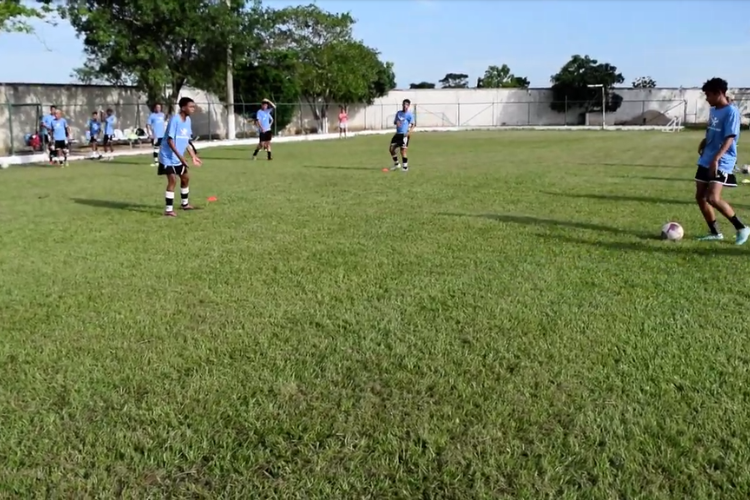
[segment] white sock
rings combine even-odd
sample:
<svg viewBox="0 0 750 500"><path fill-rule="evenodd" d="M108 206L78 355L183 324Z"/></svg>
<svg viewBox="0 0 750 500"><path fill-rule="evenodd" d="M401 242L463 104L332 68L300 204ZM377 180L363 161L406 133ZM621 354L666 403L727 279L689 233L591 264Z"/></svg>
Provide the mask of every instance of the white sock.
<svg viewBox="0 0 750 500"><path fill-rule="evenodd" d="M164 211L169 212L173 211L174 199L174 192L166 191L165 196L166 207Z"/></svg>

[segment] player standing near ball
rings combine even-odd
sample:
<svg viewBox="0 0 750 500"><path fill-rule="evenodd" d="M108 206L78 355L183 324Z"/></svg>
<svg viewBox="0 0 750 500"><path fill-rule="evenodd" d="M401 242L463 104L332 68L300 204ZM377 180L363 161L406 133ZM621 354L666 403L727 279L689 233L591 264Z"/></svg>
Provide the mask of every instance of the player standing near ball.
<svg viewBox="0 0 750 500"><path fill-rule="evenodd" d="M718 228L714 208L732 223L737 232L735 242L738 246L744 244L750 236L750 229L740 221L732 207L720 197L723 187L737 187L737 182L733 173L737 159L737 144L740 133L740 113L737 107L730 103L726 95L728 83L720 78L712 78L703 85L702 89L711 108L705 137L701 142L698 149L699 156L698 167L695 177L696 187L696 200L709 228L709 234L699 239L706 241L723 240L723 236Z"/></svg>
<svg viewBox="0 0 750 500"><path fill-rule="evenodd" d="M411 100L405 99L402 103L402 109L398 111L394 119L394 124L396 127L396 132L392 137L389 150L393 163L391 170L397 170L401 168L402 172L408 172L408 147L411 133L415 126L414 117L410 110ZM399 148L402 162L400 166L398 156L395 151Z"/></svg>
<svg viewBox="0 0 750 500"><path fill-rule="evenodd" d="M263 99L261 105L261 109L256 112L256 123L259 133L259 142L253 154L253 160L255 160L260 150L264 148L267 152L267 159L272 161L271 142L273 134L271 127L273 123L273 119L270 108L271 102L267 99Z"/></svg>
<svg viewBox="0 0 750 500"><path fill-rule="evenodd" d="M158 166L158 158L162 140L164 136L165 128L165 117L160 103L156 103L153 108L148 120L147 125L148 132L151 139L153 150L153 157L152 166Z"/></svg>
<svg viewBox="0 0 750 500"><path fill-rule="evenodd" d="M192 99L184 97L179 100L179 112L170 117L160 148L159 155L158 175L167 175L167 184L165 196L165 216L175 217L174 204L176 181L179 176L180 181L181 209L192 211L193 207L189 203L189 173L187 163L183 155L187 151L190 155L194 166L199 167L202 163L194 150L190 145L192 133L191 115L195 110L195 104Z"/></svg>

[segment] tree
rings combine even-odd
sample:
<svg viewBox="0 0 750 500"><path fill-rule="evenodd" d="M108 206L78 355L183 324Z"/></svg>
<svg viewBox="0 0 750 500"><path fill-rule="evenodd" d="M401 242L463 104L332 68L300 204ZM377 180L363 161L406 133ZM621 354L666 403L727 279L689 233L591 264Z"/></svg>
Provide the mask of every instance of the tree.
<svg viewBox="0 0 750 500"><path fill-rule="evenodd" d="M301 94L301 90L296 73L297 63L293 54L282 52L275 52L259 56L255 62L246 61L234 68L234 94L237 101L251 104L240 108L235 107L235 112L248 119L253 119L263 99L268 98L278 105L274 110L274 124L277 129L284 129L293 119ZM225 88L218 84L213 92L221 93Z"/></svg>
<svg viewBox="0 0 750 500"><path fill-rule="evenodd" d="M632 88L646 89L647 88L656 88L656 83L651 77L645 76L647 77L639 77L635 79L632 83Z"/></svg>
<svg viewBox="0 0 750 500"><path fill-rule="evenodd" d="M437 86L433 83L432 83L424 81L423 82L417 83L411 83L409 87L411 89L433 89Z"/></svg>
<svg viewBox="0 0 750 500"><path fill-rule="evenodd" d="M318 124L318 132L327 133L327 119L329 106L334 103L346 105L360 102L369 104L395 87L395 77L392 64L380 62L378 52L353 38L352 30L355 20L347 13L335 14L324 11L316 5L283 8L274 13L274 23L276 27L269 43L274 50L284 50L296 55L299 82L303 97L309 105Z"/></svg>
<svg viewBox="0 0 750 500"><path fill-rule="evenodd" d="M468 75L460 73L447 73L443 79L439 80L440 85L441 83L441 88L468 88Z"/></svg>
<svg viewBox="0 0 750 500"><path fill-rule="evenodd" d="M27 20L31 19L46 19L48 15L52 12L48 2L39 2L39 6L28 5L20 0L2 0L0 3L0 33L6 32L15 33L31 33L33 29Z"/></svg>
<svg viewBox="0 0 750 500"><path fill-rule="evenodd" d="M232 0L231 5L215 0L123 0L116 2L105 0L67 0L61 9L61 13L68 18L84 44L85 64L74 73L80 80L86 82L97 80L117 84L132 84L147 94L149 105L165 97L171 108L184 85L189 84L209 90L222 75L227 63L227 50L231 44L234 54L246 54L249 45L262 43L256 35L260 9L259 4L246 5L245 0Z"/></svg>
<svg viewBox="0 0 750 500"><path fill-rule="evenodd" d="M478 78L477 83L477 88L528 88L530 83L528 79L524 77L518 77L512 74L510 68L505 64L499 67L494 65L489 66L485 72L483 77Z"/></svg>
<svg viewBox="0 0 750 500"><path fill-rule="evenodd" d="M622 97L613 91L614 86L625 82L622 74L618 72L616 67L607 63L601 63L587 56L574 55L561 69L558 73L551 77L553 99L550 105L551 109L558 112L562 112L572 108L577 108L586 113L594 111L601 111L602 105L602 84L604 89L606 111L612 112L616 111L622 103ZM591 85L597 85L600 87L588 87Z"/></svg>

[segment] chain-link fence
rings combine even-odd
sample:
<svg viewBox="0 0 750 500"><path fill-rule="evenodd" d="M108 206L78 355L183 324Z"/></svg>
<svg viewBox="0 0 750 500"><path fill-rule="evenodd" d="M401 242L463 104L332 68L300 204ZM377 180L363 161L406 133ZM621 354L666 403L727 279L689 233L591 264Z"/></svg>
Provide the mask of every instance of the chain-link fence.
<svg viewBox="0 0 750 500"><path fill-rule="evenodd" d="M451 127L560 126L602 125L602 111L584 113L581 102L567 101L552 103L546 100L444 103L419 102L414 98L412 107L418 127ZM373 105L360 105L277 103L274 112L274 136L299 135L337 130L341 107L348 113L348 128L352 131L390 129L393 125L395 116L400 107L400 99L385 98ZM139 129L146 129L150 110L145 102L98 102L86 105L68 105L56 102L69 124L75 145L86 145L86 125L92 113L112 109L117 119L121 147L136 147L146 141L136 140ZM7 103L0 103L0 154L21 154L33 151L30 138L41 132L40 123L51 103ZM687 121L687 102L676 100L645 100L641 101L625 101L615 113L605 113L604 118L606 125L652 126L665 126L675 117ZM201 140L221 140L227 137L228 107L218 102L196 102L196 111L192 118L194 135ZM234 103L236 138L257 137L257 129L253 120L260 103Z"/></svg>

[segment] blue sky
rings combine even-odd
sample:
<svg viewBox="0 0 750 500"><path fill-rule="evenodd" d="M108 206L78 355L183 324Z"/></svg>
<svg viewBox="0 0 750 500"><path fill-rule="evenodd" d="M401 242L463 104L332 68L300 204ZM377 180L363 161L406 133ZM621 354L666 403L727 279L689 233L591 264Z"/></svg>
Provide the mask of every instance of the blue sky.
<svg viewBox="0 0 750 500"><path fill-rule="evenodd" d="M750 26L740 20L750 18L750 1L599 1L405 0L321 0L316 3L323 9L335 12L350 11L357 21L354 35L381 52L383 59L394 62L398 86L407 88L410 82L428 81L435 82L449 72L468 73L473 83L489 64L508 64L515 74L529 78L533 87L548 87L550 77L574 54L588 55L617 66L626 78L626 85L639 76L651 76L663 87L699 86L709 77L720 76L728 80L731 87L750 86ZM71 70L82 63L82 47L71 27L63 22L55 27L38 23L36 35L0 34L0 82L69 83ZM738 20L736 29L714 30L705 20L719 15ZM265 4L278 7L310 3L284 0L267 0Z"/></svg>

